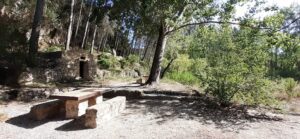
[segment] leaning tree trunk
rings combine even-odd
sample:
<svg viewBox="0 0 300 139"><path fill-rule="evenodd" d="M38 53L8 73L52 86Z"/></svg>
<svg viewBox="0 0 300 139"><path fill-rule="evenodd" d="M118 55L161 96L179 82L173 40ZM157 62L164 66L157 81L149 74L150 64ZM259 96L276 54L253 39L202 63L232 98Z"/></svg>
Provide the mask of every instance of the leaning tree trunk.
<svg viewBox="0 0 300 139"><path fill-rule="evenodd" d="M97 33L98 26L96 24L95 27L93 35L92 44L90 52L92 54L94 50L94 49L95 45L94 47L95 43L95 40Z"/></svg>
<svg viewBox="0 0 300 139"><path fill-rule="evenodd" d="M41 26L41 22L43 15L45 3L45 0L37 0L36 3L36 7L33 22L31 36L29 42L29 55L28 53L29 59L29 66L34 66L35 64L35 60L38 50L38 45L40 33Z"/></svg>
<svg viewBox="0 0 300 139"><path fill-rule="evenodd" d="M66 51L70 50L70 44L72 35L73 25L73 21L74 17L73 16L74 12L73 14L74 8L75 0L71 0L71 8L70 17L70 21L68 31L67 40L65 48Z"/></svg>
<svg viewBox="0 0 300 139"><path fill-rule="evenodd" d="M159 83L161 68L161 63L163 58L164 52L166 46L167 38L166 33L165 35L166 29L165 27L162 23L159 30L159 36L157 42L157 44L155 52L151 69L149 77L146 83L144 84L148 85L157 84Z"/></svg>
<svg viewBox="0 0 300 139"><path fill-rule="evenodd" d="M171 60L166 67L162 72L160 78L163 79L166 73L174 61L176 59L174 58L172 59Z"/></svg>

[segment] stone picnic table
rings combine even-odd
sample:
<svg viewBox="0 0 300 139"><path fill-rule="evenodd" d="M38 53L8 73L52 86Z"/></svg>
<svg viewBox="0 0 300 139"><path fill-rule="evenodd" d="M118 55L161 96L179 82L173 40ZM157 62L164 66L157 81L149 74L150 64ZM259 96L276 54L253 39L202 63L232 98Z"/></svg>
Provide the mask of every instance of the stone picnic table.
<svg viewBox="0 0 300 139"><path fill-rule="evenodd" d="M97 101L101 102L102 100L102 94L110 90L106 88L88 88L86 89L82 89L66 93L58 94L54 94L50 96L50 99L57 99L64 102L65 116L65 118L71 119L72 118L77 118L79 115L79 104L85 101L88 101L88 107L92 106L97 104Z"/></svg>

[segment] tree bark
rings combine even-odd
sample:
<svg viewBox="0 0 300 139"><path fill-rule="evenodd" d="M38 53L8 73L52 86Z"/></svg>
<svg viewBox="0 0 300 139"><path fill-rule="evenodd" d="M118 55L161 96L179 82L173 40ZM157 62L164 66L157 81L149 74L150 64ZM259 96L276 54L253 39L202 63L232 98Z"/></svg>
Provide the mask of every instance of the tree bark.
<svg viewBox="0 0 300 139"><path fill-rule="evenodd" d="M108 35L109 34L105 33L104 38L103 37L101 48L102 48L102 52L104 52L106 45L108 37Z"/></svg>
<svg viewBox="0 0 300 139"><path fill-rule="evenodd" d="M161 68L161 63L163 58L165 47L166 47L167 37L165 33L166 33L166 29L163 23L162 23L159 30L159 36L158 38L155 52L151 69L149 77L146 83L144 84L149 85L157 84L159 83Z"/></svg>
<svg viewBox="0 0 300 139"><path fill-rule="evenodd" d="M72 34L73 26L73 22L74 16L73 18L74 13L72 12L74 12L74 8L75 0L71 0L71 6L70 19L69 28L68 29L67 40L65 48L66 51L70 50L70 45Z"/></svg>
<svg viewBox="0 0 300 139"><path fill-rule="evenodd" d="M174 58L172 59L171 60L161 74L160 78L163 79L165 75L165 74L174 61L175 59Z"/></svg>
<svg viewBox="0 0 300 139"><path fill-rule="evenodd" d="M130 43L131 47L130 46L129 54L128 55L132 54L132 51L134 51L134 46L135 44L136 34L134 30L133 34L134 32L133 37Z"/></svg>
<svg viewBox="0 0 300 139"><path fill-rule="evenodd" d="M98 27L96 24L95 27L93 35L92 44L90 52L92 54L94 49L95 41L95 40L97 33Z"/></svg>
<svg viewBox="0 0 300 139"><path fill-rule="evenodd" d="M151 38L149 38L149 39L145 46L147 48L144 48L145 50L142 58L141 61L145 61L144 60L147 54L149 47L151 43Z"/></svg>
<svg viewBox="0 0 300 139"><path fill-rule="evenodd" d="M82 12L84 0L82 0L81 3L79 14L77 23L76 28L75 34L74 38L76 38L78 33L79 27L81 23L82 16Z"/></svg>
<svg viewBox="0 0 300 139"><path fill-rule="evenodd" d="M33 22L31 36L29 42L29 66L34 66L35 64L35 60L38 50L38 45L40 33L41 28L41 24L44 11L45 4L45 0L37 0L36 3L36 7Z"/></svg>
<svg viewBox="0 0 300 139"><path fill-rule="evenodd" d="M92 13L93 6L92 4L89 12L88 18L85 29L83 38L81 46L82 50L83 49L85 45L85 42L88 30L90 22L89 21L90 18Z"/></svg>
<svg viewBox="0 0 300 139"><path fill-rule="evenodd" d="M104 39L104 34L102 32L100 39L99 40L98 49L97 47L97 52L99 52L102 45L103 37Z"/></svg>

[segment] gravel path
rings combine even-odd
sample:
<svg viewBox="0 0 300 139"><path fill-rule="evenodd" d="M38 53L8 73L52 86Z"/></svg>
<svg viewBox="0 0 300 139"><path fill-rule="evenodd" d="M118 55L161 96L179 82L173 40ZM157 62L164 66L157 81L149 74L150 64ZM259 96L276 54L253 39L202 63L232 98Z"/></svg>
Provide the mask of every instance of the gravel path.
<svg viewBox="0 0 300 139"><path fill-rule="evenodd" d="M83 138L87 139L92 138L115 139L119 138L142 139L155 139L159 138L182 139L184 138L189 139L196 139L223 138L262 139L266 138L285 139L295 139L300 138L300 116L286 115L282 116L284 121L272 121L265 117L255 118L249 118L249 116L242 113L238 109L230 110L211 108L204 103L195 101L146 99L144 100L128 100L126 110L119 116L109 121L103 123L95 129L82 129L78 124L81 120L66 120L56 119L49 121L36 122L28 119L27 114L33 104L13 102L6 105L0 105L0 113L4 113L10 118L5 122L0 122L0 139L23 139L66 138L79 139Z"/></svg>

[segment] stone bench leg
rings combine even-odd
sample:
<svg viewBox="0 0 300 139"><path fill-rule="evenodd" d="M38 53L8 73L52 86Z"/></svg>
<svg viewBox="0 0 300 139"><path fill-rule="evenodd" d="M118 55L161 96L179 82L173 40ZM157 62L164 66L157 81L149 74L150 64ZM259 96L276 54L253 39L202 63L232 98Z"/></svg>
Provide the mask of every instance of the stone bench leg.
<svg viewBox="0 0 300 139"><path fill-rule="evenodd" d="M110 119L115 116L119 115L125 108L126 104L126 98L124 97L115 97L115 98L108 100L93 106L86 109L84 125L87 128L96 128L97 126L97 121L100 122Z"/></svg>
<svg viewBox="0 0 300 139"><path fill-rule="evenodd" d="M93 98L88 99L88 105L89 107L97 104L97 99L96 101L97 97L93 97Z"/></svg>
<svg viewBox="0 0 300 139"><path fill-rule="evenodd" d="M78 117L79 107L79 102L75 100L67 100L65 103L66 118L69 119L76 118Z"/></svg>
<svg viewBox="0 0 300 139"><path fill-rule="evenodd" d="M93 106L97 104L102 102L103 101L103 97L101 96L97 96L99 97L94 97L89 99L88 102L88 107Z"/></svg>

